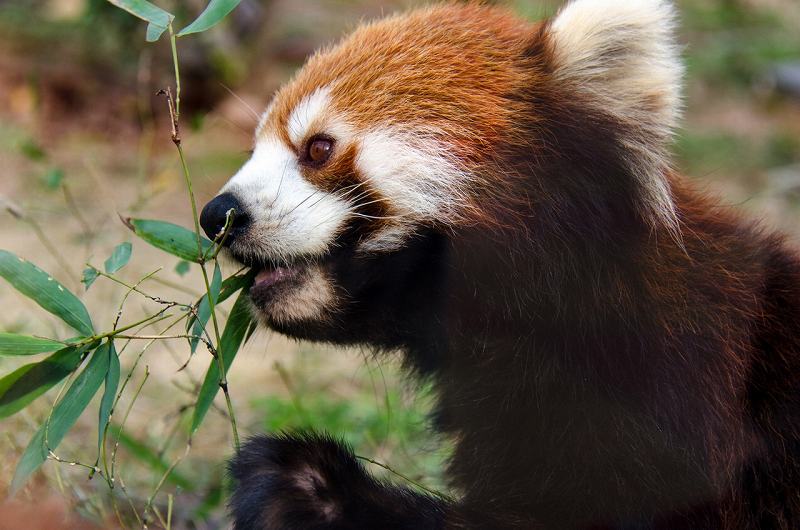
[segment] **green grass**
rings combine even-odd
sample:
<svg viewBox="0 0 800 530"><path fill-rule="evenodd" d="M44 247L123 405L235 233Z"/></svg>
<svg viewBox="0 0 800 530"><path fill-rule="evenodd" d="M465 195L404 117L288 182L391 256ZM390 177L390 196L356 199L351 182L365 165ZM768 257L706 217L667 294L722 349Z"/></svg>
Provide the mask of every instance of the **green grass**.
<svg viewBox="0 0 800 530"><path fill-rule="evenodd" d="M378 366L372 360L344 382L341 374L325 375L324 369L316 369L321 363L336 362L330 355L345 355L341 352L318 353L312 352L300 352L298 362L292 369L276 366L284 385L289 389L288 395L270 394L259 396L251 401L251 408L264 419L256 430L263 432L315 431L328 433L348 443L357 454L378 460L423 481L428 487L443 488L442 470L449 446L445 440L438 440L430 432L428 416L432 402L432 391L430 387L415 388L407 384L395 363L385 363Z"/></svg>
<svg viewBox="0 0 800 530"><path fill-rule="evenodd" d="M691 176L700 178L717 174L726 175L757 172L794 163L800 161L800 138L787 130L772 131L764 137L755 139L745 136L723 131L695 132L683 130L677 137L674 150L682 168Z"/></svg>

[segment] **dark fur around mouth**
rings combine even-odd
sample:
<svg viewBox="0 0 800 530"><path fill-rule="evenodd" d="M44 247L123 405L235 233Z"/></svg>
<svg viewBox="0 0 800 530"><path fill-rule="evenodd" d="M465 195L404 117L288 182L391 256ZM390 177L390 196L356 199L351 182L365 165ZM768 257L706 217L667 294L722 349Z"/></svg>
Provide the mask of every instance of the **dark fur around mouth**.
<svg viewBox="0 0 800 530"><path fill-rule="evenodd" d="M297 339L346 345L371 344L381 349L390 350L429 339L436 321L437 293L441 288L446 244L445 238L434 229L419 230L403 248L390 252L361 253L357 249L357 244L332 244L330 252L322 256L297 257L289 263L249 258L230 251L231 257L256 270L258 274L274 274L282 268L287 268L281 281L254 284L250 291L250 298L266 325L275 331ZM286 295L303 284L314 267L319 267L333 290L335 298L334 304L326 309L326 317L318 320L301 319L293 322L273 318L274 310L287 300ZM422 372L429 372L438 355L420 351L420 358L411 363Z"/></svg>
<svg viewBox="0 0 800 530"><path fill-rule="evenodd" d="M301 283L309 270L316 267L327 270L335 280L348 274L342 272L350 265L371 261L372 257L356 253L357 245L369 232L363 220L353 218L330 244L327 251L322 254L301 254L282 259L262 258L239 252L234 248L229 248L228 253L230 257L253 270L256 275L254 284L251 290L251 296L256 306L263 310L273 303L278 296Z"/></svg>

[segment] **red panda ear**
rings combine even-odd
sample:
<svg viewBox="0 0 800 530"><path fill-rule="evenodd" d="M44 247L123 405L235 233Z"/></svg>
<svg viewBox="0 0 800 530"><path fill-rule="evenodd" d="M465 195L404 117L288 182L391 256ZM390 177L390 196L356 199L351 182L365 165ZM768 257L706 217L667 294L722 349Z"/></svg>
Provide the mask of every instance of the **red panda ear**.
<svg viewBox="0 0 800 530"><path fill-rule="evenodd" d="M589 104L602 112L609 114L625 128L625 142L635 160L634 169L644 186L648 200L655 211L663 220L674 222L674 209L668 187L663 174L667 166L667 146L679 118L681 103L681 83L683 71L673 36L676 16L672 3L667 0L575 0L562 9L550 23L549 30L554 56L553 69L557 82L569 83L577 92L584 94Z"/></svg>

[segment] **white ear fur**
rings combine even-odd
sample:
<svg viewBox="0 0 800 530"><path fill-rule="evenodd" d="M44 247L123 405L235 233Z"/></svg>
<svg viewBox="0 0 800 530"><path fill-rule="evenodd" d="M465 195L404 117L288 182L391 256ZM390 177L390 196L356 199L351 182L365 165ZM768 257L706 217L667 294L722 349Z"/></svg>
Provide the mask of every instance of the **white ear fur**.
<svg viewBox="0 0 800 530"><path fill-rule="evenodd" d="M555 59L554 69L557 80L569 83L586 96L592 105L621 122L629 132L622 140L631 155L630 160L635 175L642 181L646 200L659 218L676 229L675 207L663 172L668 168L667 146L679 118L681 106L681 85L683 70L673 35L676 23L675 9L669 0L575 0L562 9L552 22L550 28Z"/></svg>

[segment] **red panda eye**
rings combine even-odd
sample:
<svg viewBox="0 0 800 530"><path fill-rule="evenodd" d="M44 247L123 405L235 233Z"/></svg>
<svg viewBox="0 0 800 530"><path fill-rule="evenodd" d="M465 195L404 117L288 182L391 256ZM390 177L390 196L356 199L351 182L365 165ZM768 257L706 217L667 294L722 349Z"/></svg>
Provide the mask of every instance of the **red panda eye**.
<svg viewBox="0 0 800 530"><path fill-rule="evenodd" d="M311 138L307 145L307 159L314 164L323 164L330 158L333 147L333 141L327 138L318 136Z"/></svg>

